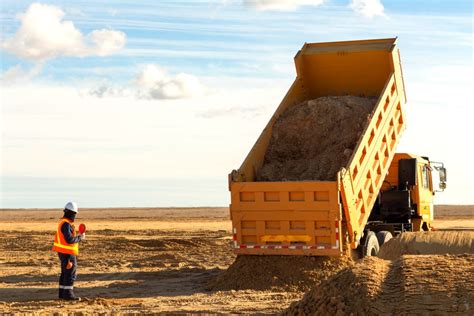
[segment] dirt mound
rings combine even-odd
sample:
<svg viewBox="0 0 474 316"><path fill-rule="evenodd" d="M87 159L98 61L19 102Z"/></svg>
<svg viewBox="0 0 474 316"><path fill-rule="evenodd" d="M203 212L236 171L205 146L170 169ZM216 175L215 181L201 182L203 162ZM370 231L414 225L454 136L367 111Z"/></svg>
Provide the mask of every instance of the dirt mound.
<svg viewBox="0 0 474 316"><path fill-rule="evenodd" d="M405 254L455 254L474 253L474 232L461 232L449 231L443 232L440 231L432 232L403 233L398 237L392 239L381 247L378 257L389 260L394 260Z"/></svg>
<svg viewBox="0 0 474 316"><path fill-rule="evenodd" d="M416 256L408 255L393 261L389 261L372 257L367 257L355 266L346 269L325 281L306 294L300 302L292 303L283 315L352 315L411 314L416 315L430 313L442 314L455 312L465 314L472 314L474 310L474 284L468 281L474 279L474 255Z"/></svg>
<svg viewBox="0 0 474 316"><path fill-rule="evenodd" d="M336 179L336 175L340 168L346 166L367 121L368 117L376 102L375 98L365 98L353 96L328 96L304 102L288 108L278 119L273 126L272 136L264 158L264 163L257 175L257 181L289 181L310 180L331 181Z"/></svg>
<svg viewBox="0 0 474 316"><path fill-rule="evenodd" d="M209 283L208 290L240 290L251 289L255 290L282 289L293 291L304 291L308 290L341 270L351 264L350 259L345 257L336 258L322 257L290 256L238 256L232 265L224 272Z"/></svg>

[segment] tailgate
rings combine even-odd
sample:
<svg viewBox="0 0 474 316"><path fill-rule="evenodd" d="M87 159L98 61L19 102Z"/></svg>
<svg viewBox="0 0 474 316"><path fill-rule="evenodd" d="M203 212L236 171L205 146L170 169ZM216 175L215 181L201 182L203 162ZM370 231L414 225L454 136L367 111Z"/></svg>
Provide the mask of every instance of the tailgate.
<svg viewBox="0 0 474 316"><path fill-rule="evenodd" d="M233 235L235 254L286 255L340 255L342 251L341 234L341 206L339 200L338 181L328 181L320 182L309 181L305 182L231 182L231 204L230 209L233 228Z"/></svg>

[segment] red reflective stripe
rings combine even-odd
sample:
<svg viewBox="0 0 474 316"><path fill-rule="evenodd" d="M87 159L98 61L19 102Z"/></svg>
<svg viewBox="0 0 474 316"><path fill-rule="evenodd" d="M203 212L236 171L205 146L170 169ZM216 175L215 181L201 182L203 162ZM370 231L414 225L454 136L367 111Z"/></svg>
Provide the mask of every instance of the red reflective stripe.
<svg viewBox="0 0 474 316"><path fill-rule="evenodd" d="M235 245L235 248L246 249L262 249L275 250L279 249L298 250L316 249L320 250L324 249L325 250L337 249L339 244L339 240L336 240L336 244L333 246L325 244L313 245L248 245L244 244L240 245Z"/></svg>

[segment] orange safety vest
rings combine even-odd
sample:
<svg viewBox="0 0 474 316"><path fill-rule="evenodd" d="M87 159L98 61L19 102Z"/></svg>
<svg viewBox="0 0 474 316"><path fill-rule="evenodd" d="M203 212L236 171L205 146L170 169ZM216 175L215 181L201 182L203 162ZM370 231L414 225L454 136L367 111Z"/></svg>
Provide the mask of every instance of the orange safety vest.
<svg viewBox="0 0 474 316"><path fill-rule="evenodd" d="M79 243L69 244L67 243L63 234L61 230L62 226L65 222L69 223L72 226L73 230L73 236L74 238L76 234L74 226L72 221L66 218L62 218L59 223L55 237L53 246L52 250L58 252L66 254L78 255L79 251Z"/></svg>

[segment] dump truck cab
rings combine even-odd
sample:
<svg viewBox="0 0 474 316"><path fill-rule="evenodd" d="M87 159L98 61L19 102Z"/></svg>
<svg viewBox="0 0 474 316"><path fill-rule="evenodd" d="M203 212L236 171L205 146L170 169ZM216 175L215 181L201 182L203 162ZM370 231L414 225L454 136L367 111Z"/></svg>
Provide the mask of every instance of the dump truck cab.
<svg viewBox="0 0 474 316"><path fill-rule="evenodd" d="M435 192L443 191L446 187L446 170L442 163L432 162L426 157L405 153L396 153L390 166L377 200L369 217L367 228L376 232L383 230L389 231L394 235L398 234L405 231L426 231L431 230L431 223L433 220L433 201Z"/></svg>

